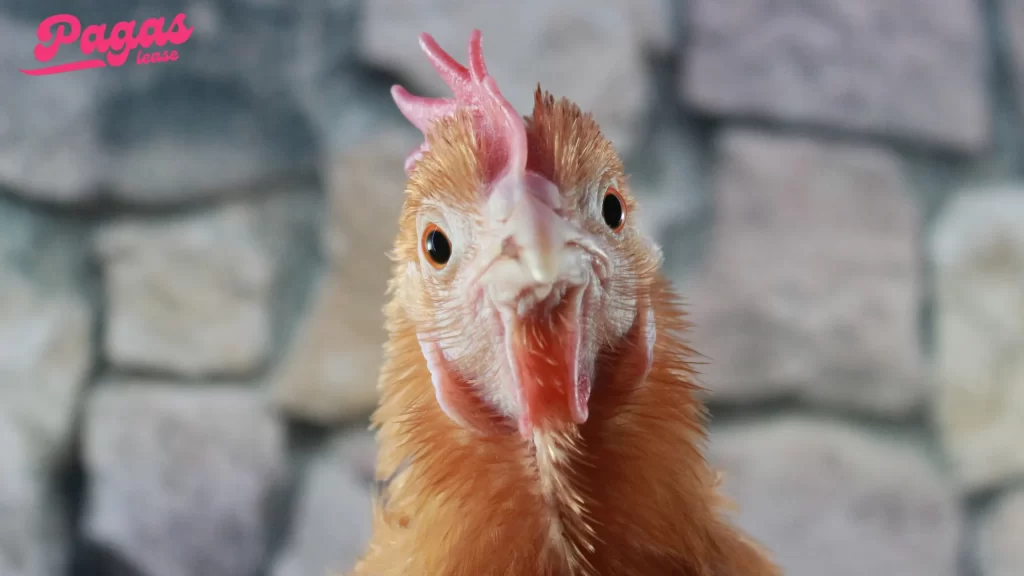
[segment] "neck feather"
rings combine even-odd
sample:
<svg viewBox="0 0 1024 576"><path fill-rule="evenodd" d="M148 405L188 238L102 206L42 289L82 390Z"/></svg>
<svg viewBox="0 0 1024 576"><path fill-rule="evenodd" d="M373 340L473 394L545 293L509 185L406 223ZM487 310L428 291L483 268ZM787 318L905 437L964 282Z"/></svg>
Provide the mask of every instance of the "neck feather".
<svg viewBox="0 0 1024 576"><path fill-rule="evenodd" d="M443 576L489 574L502 565L509 576L588 576L655 572L668 575L726 573L724 555L737 555L741 538L718 515L717 480L703 459L703 407L695 397L688 358L693 354L678 336L687 325L663 279L652 286L651 301L657 316L658 333L652 369L645 379L636 378L628 347L604 355L595 385L588 423L562 431L538 433L530 443L517 434L477 436L451 422L438 407L425 363L416 341L414 327L395 301L387 309L391 337L381 378L381 405L372 419L379 432L378 480L391 479L378 498L373 545L355 573L381 576L428 573Z"/></svg>

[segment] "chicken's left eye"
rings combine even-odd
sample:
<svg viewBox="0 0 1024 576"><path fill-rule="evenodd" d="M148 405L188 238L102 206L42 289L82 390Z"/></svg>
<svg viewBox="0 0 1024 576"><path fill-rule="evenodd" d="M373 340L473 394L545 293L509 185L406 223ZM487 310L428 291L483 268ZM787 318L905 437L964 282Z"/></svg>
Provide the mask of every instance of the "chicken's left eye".
<svg viewBox="0 0 1024 576"><path fill-rule="evenodd" d="M438 226L431 224L424 231L421 242L423 252L434 268L439 269L444 268L450 259L452 254L452 247L449 240Z"/></svg>
<svg viewBox="0 0 1024 576"><path fill-rule="evenodd" d="M609 187L603 200L602 205L602 217L605 222L613 231L617 232L621 230L625 223L625 207L621 196L615 188Z"/></svg>

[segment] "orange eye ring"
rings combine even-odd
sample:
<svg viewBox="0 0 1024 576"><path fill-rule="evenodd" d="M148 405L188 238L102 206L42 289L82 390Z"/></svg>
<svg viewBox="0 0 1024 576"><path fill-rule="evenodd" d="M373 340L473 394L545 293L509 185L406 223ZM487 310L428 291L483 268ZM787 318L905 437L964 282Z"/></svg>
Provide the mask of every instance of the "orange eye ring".
<svg viewBox="0 0 1024 576"><path fill-rule="evenodd" d="M438 270L445 268L452 255L452 246L450 241L441 229L435 224L429 224L424 230L420 243L422 252L432 267Z"/></svg>
<svg viewBox="0 0 1024 576"><path fill-rule="evenodd" d="M602 201L601 214L602 212L602 218L607 226L614 232L618 233L624 228L626 221L626 204L623 197L615 187L609 186Z"/></svg>

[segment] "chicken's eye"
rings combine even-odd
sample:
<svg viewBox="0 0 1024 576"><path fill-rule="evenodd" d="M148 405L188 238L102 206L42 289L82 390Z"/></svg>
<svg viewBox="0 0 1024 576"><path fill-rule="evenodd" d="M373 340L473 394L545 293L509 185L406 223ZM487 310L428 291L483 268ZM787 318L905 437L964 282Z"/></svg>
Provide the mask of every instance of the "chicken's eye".
<svg viewBox="0 0 1024 576"><path fill-rule="evenodd" d="M431 224L426 227L421 240L422 250L434 268L439 269L444 268L450 259L452 254L452 247L449 240L438 226L434 224Z"/></svg>
<svg viewBox="0 0 1024 576"><path fill-rule="evenodd" d="M615 232L621 231L625 223L625 209L623 200L616 188L610 187L607 191L602 203L602 217L605 223Z"/></svg>

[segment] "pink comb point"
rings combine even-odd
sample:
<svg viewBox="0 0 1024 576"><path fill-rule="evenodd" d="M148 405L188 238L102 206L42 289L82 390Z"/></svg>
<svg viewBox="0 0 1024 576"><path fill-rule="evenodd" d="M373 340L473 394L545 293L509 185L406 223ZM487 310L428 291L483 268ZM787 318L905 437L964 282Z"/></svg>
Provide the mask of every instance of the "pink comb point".
<svg viewBox="0 0 1024 576"><path fill-rule="evenodd" d="M485 160L486 176L490 182L502 176L524 177L525 173L527 150L525 127L521 118L501 94L494 79L488 74L482 51L482 35L480 30L473 30L469 42L469 68L464 67L442 49L428 33L420 34L420 45L435 69L453 92L455 98L429 98L411 95L403 86L395 85L391 91L393 98L402 114L416 127L426 135L433 123L439 119L453 115L459 108L467 108L473 112L474 125L478 138L485 142L488 156ZM425 142L406 159L405 170L411 172L416 162L428 148Z"/></svg>

